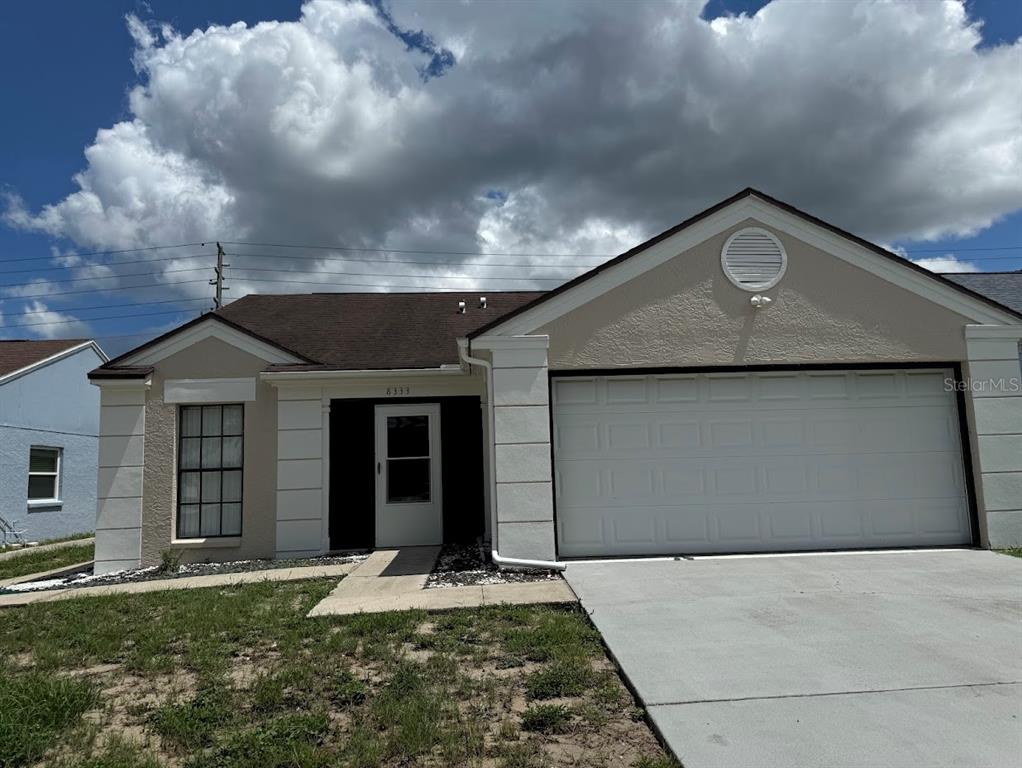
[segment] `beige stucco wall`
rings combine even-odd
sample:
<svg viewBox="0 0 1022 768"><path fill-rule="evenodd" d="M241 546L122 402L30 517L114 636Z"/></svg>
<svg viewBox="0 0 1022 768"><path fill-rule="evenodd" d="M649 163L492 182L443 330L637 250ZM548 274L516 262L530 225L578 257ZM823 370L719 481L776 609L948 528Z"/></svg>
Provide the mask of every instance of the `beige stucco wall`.
<svg viewBox="0 0 1022 768"><path fill-rule="evenodd" d="M213 561L273 557L275 552L275 523L277 424L277 398L274 389L258 380L258 373L267 365L264 361L211 337L199 342L157 363L146 401L142 526L142 566L159 564L162 551L173 548L182 550L182 562ZM175 529L178 405L163 403L164 382L169 379L236 378L256 377L256 401L245 403L245 425L242 530L241 545L228 547L197 547L171 544Z"/></svg>
<svg viewBox="0 0 1022 768"><path fill-rule="evenodd" d="M965 358L963 325L970 320L779 231L773 230L789 254L787 272L777 287L764 292L774 303L757 311L748 303L752 294L731 284L720 268L720 252L726 238L740 227L763 224L749 220L710 239L535 331L550 336L550 368L595 368L839 362L959 361Z"/></svg>

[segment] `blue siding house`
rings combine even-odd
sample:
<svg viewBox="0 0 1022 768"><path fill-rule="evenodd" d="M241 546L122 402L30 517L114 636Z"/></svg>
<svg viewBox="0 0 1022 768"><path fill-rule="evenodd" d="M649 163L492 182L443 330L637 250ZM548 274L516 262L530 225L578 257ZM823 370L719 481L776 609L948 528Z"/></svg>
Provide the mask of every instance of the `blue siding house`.
<svg viewBox="0 0 1022 768"><path fill-rule="evenodd" d="M108 359L96 343L88 340L0 340L0 545L13 539L12 529L25 541L38 541L94 530L96 512L99 415L99 391L87 381L86 373Z"/></svg>

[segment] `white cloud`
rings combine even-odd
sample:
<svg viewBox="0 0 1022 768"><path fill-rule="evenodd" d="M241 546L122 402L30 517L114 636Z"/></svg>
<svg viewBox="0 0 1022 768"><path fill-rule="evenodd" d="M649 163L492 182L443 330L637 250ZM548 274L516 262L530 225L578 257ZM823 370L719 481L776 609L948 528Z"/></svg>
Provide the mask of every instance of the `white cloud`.
<svg viewBox="0 0 1022 768"><path fill-rule="evenodd" d="M960 3L772 2L755 15L704 21L698 3L555 4L542 14L522 3L400 3L392 12L397 26L424 30L455 54L456 63L440 77L422 78L431 55L407 48L367 5L329 0L308 0L298 20L180 31L128 18L141 82L130 92L130 119L98 132L75 179L77 191L35 212L9 198L5 219L13 226L70 238L84 248L114 248L221 239L463 251L617 253L749 184L868 238L901 240L972 234L1018 207L1022 194L1022 43L982 48L979 25ZM233 296L274 286L242 279L238 269L248 266L312 269L322 285L279 284L277 290L328 290L343 265L234 258ZM464 265L353 264L348 270L391 273L547 276L533 265L518 272L481 266L494 260L463 256ZM385 278L353 282L429 285L443 278ZM181 286L173 290L195 295L205 287ZM169 286L183 276L176 272L158 279ZM488 285L470 278L456 285Z"/></svg>
<svg viewBox="0 0 1022 768"><path fill-rule="evenodd" d="M14 330L22 326L26 326L23 332L13 331L19 335L48 338L88 337L92 333L87 323L79 320L72 315L51 309L41 301L36 300L26 305L24 312L24 320L9 327Z"/></svg>
<svg viewBox="0 0 1022 768"><path fill-rule="evenodd" d="M951 273L978 272L982 271L976 263L958 259L954 254L948 254L944 256L929 258L913 259L914 263L927 269L933 272L942 273Z"/></svg>

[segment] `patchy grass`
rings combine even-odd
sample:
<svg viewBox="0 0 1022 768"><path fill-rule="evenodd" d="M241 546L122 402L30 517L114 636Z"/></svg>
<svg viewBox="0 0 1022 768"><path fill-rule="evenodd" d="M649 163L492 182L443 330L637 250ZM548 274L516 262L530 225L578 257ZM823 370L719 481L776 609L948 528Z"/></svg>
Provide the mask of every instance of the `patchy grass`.
<svg viewBox="0 0 1022 768"><path fill-rule="evenodd" d="M8 579L55 569L92 560L94 555L94 545L89 543L84 545L71 545L50 550L37 551L29 550L24 554L0 560L0 580Z"/></svg>
<svg viewBox="0 0 1022 768"><path fill-rule="evenodd" d="M1000 553L1015 557L1022 558L1022 548L1011 548L1007 549L998 550Z"/></svg>
<svg viewBox="0 0 1022 768"><path fill-rule="evenodd" d="M433 614L416 611L313 619L304 618L308 610L334 587L335 579L87 598L24 606L0 613L0 768L40 765L58 768L155 768L158 764L194 768L318 768L322 766L612 766L672 767L604 654L597 632L575 607L495 606Z"/></svg>

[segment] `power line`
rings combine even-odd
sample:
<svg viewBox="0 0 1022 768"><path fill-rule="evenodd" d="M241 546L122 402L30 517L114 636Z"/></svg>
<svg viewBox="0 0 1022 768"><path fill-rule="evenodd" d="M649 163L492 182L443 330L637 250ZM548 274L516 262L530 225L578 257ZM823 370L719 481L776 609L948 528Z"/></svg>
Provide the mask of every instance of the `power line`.
<svg viewBox="0 0 1022 768"><path fill-rule="evenodd" d="M105 310L114 309L124 307L132 307L156 305L172 303L180 303L202 301L209 301L206 297L173 299L153 301L106 305L99 305L83 307L71 307L61 310L51 309L24 311L18 315L41 314L57 311L84 311L100 309ZM92 318L84 318L84 320L88 320Z"/></svg>
<svg viewBox="0 0 1022 768"><path fill-rule="evenodd" d="M179 244L159 245L135 248L77 253L64 254L62 257L87 257L127 253L144 252L167 249L198 246L203 247L213 240L209 240L204 242L196 242ZM60 257L51 256L31 257L21 257L10 259L4 259L0 260L3 263L21 261L47 260Z"/></svg>
<svg viewBox="0 0 1022 768"><path fill-rule="evenodd" d="M415 274L399 273L338 272L334 271L302 270L293 270L266 268L240 267L247 272L282 272L286 274L333 275L340 275L350 277L358 276L381 277L393 277L411 279L431 279L480 280L489 281L494 280L523 282L538 281L548 281L561 282L566 281L569 277L523 277L472 275Z"/></svg>
<svg viewBox="0 0 1022 768"><path fill-rule="evenodd" d="M78 323L90 323L98 321L102 321L118 319L128 319L142 317L148 317L187 313L194 313L196 309L179 309L159 312L129 314L99 317L79 318L74 318L66 320L8 324L0 325L0 328L13 328L43 326ZM64 311L67 312L74 311L73 308ZM49 310L56 313L59 310Z"/></svg>
<svg viewBox="0 0 1022 768"><path fill-rule="evenodd" d="M210 254L199 254L195 255L178 255L166 257L105 263L80 264L48 267L38 267L16 270L0 270L0 275L46 272L62 270L87 269L91 267L106 267L136 264L150 264L168 261L173 261L202 258L207 259ZM46 257L50 258L60 258L58 257Z"/></svg>
<svg viewBox="0 0 1022 768"><path fill-rule="evenodd" d="M166 289L173 286L196 283L207 283L207 279L197 279L172 282L163 284L147 285L121 286L105 288L97 288L81 290L43 293L38 294L18 295L6 297L1 300L8 300L51 297L73 295L80 295L128 290L139 290Z"/></svg>

